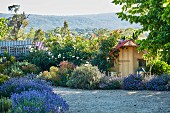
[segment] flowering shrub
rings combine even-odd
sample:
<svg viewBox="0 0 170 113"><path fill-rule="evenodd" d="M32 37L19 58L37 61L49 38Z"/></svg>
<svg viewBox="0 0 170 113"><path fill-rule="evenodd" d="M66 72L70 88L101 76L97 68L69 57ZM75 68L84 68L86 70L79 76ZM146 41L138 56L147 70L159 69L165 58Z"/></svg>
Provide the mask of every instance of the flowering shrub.
<svg viewBox="0 0 170 113"><path fill-rule="evenodd" d="M124 78L123 83L123 88L126 90L140 90L145 89L145 84L143 80L145 79L140 75L138 75L130 74L129 76Z"/></svg>
<svg viewBox="0 0 170 113"><path fill-rule="evenodd" d="M122 78L111 77L107 76L103 76L100 80L99 84L99 88L102 89L121 89L122 87Z"/></svg>
<svg viewBox="0 0 170 113"><path fill-rule="evenodd" d="M43 71L43 72L39 74L39 78L45 79L46 80L52 82L52 85L56 85L57 87L58 83L59 85L60 79L58 75L58 68L53 66L51 67L50 68L50 72L46 71Z"/></svg>
<svg viewBox="0 0 170 113"><path fill-rule="evenodd" d="M146 88L149 90L155 90L159 91L168 90L168 83L170 80L170 75L161 75L159 76L158 76L152 79L148 82L146 84Z"/></svg>
<svg viewBox="0 0 170 113"><path fill-rule="evenodd" d="M38 74L40 71L39 67L38 67L34 64L30 64L22 66L21 65L21 69L25 74L32 73Z"/></svg>
<svg viewBox="0 0 170 113"><path fill-rule="evenodd" d="M99 83L101 77L101 73L100 72L96 66L93 66L89 64L87 65L83 65L76 68L72 73L70 78L67 83L68 86L71 87L75 88L90 89L94 89L98 87L98 83Z"/></svg>
<svg viewBox="0 0 170 113"><path fill-rule="evenodd" d="M31 79L24 77L26 78L12 78L8 81L7 81L0 86L0 96L9 97L14 93L21 93L22 91L37 90L41 91L43 90L50 91L53 89L49 86L51 85L45 81L40 80L36 79Z"/></svg>
<svg viewBox="0 0 170 113"><path fill-rule="evenodd" d="M26 60L31 63L34 64L43 70L43 71L50 68L51 66L56 64L55 59L56 58L52 57L50 52L42 50L37 50L30 53L30 54L22 58L25 60Z"/></svg>
<svg viewBox="0 0 170 113"><path fill-rule="evenodd" d="M62 61L60 64L59 73L58 71L60 81L59 84L61 86L66 86L66 84L71 74L75 68L75 65L73 63L66 61Z"/></svg>
<svg viewBox="0 0 170 113"><path fill-rule="evenodd" d="M69 109L69 107L67 103L59 96L58 95L51 92L45 91L41 91L31 90L33 91L28 91L22 92L19 94L14 94L11 96L12 104L12 110L16 112L17 113L64 113L68 111Z"/></svg>

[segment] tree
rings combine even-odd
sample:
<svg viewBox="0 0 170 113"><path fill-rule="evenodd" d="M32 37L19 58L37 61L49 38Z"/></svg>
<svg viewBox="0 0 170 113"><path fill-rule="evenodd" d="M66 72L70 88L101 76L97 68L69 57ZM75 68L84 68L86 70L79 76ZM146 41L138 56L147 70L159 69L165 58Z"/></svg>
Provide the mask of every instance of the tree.
<svg viewBox="0 0 170 113"><path fill-rule="evenodd" d="M30 39L33 39L35 35L35 31L34 28L31 27L30 30L30 32L29 32L27 37Z"/></svg>
<svg viewBox="0 0 170 113"><path fill-rule="evenodd" d="M162 59L162 60L167 61L170 65L170 46L168 46L170 42L170 7L169 0L125 0L113 0L113 4L114 3L117 5L122 5L122 11L118 13L117 12L118 17L122 19L122 20L126 20L130 22L131 23L138 23L143 27L137 31L136 34L139 34L145 31L148 31L149 33L147 39L140 41L140 45L139 49L142 50L144 49L145 50L154 58L158 53L161 53ZM167 1L166 7L164 4L166 3L166 2ZM164 57L162 56L166 56L166 58Z"/></svg>
<svg viewBox="0 0 170 113"><path fill-rule="evenodd" d="M118 54L118 52L117 51L113 52L112 51L115 46L117 42L117 39L121 36L116 32L118 31L113 31L111 35L108 37L103 37L101 40L101 45L98 52L96 54L92 62L92 64L98 66L99 70L102 72L106 72L107 76L108 75L109 67L110 69L113 65L114 61Z"/></svg>
<svg viewBox="0 0 170 113"><path fill-rule="evenodd" d="M8 10L15 13L14 14L12 17L8 18L8 26L13 28L11 29L10 33L13 38L14 36L14 40L18 40L19 36L18 38L18 34L21 28L24 28L29 24L27 20L25 19L27 19L29 15L27 17L24 12L21 14L17 14L18 11L20 7L20 5L11 5L13 6L8 6Z"/></svg>
<svg viewBox="0 0 170 113"><path fill-rule="evenodd" d="M39 41L44 41L46 39L45 34L45 32L41 29L39 29L35 31L35 33L34 42Z"/></svg>
<svg viewBox="0 0 170 113"><path fill-rule="evenodd" d="M62 37L69 36L70 35L70 31L68 27L68 22L66 21L64 21L64 25L61 29L60 33Z"/></svg>
<svg viewBox="0 0 170 113"><path fill-rule="evenodd" d="M7 24L8 20L4 18L0 18L0 40L1 40L9 33L9 29Z"/></svg>

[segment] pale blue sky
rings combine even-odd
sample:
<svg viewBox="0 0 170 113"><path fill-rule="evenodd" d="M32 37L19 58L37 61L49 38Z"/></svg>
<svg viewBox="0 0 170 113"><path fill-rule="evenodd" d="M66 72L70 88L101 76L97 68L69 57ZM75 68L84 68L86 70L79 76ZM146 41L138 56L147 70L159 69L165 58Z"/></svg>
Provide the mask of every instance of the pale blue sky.
<svg viewBox="0 0 170 113"><path fill-rule="evenodd" d="M30 14L34 14L51 15L75 15L92 14L105 13L116 12L120 11L120 6L116 6L112 3L112 0L0 0L0 13L10 13L7 7L10 5L17 4L21 5L20 10L21 12L25 11L25 13Z"/></svg>

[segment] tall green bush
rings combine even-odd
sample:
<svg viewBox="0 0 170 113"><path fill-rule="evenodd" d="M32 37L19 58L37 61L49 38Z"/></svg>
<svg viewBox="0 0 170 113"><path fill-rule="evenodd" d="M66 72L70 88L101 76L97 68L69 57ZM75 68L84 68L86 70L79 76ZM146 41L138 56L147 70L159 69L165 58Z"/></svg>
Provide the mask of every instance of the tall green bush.
<svg viewBox="0 0 170 113"><path fill-rule="evenodd" d="M88 89L94 89L98 87L98 83L99 83L101 77L101 73L100 72L96 66L93 66L89 64L85 64L87 65L82 65L76 68L72 73L70 78L67 83L68 86L73 88Z"/></svg>
<svg viewBox="0 0 170 113"><path fill-rule="evenodd" d="M166 62L158 60L156 61L155 60L151 61L151 62L147 64L146 70L149 71L151 67L151 73L155 75L168 74L170 74L170 64L169 66Z"/></svg>

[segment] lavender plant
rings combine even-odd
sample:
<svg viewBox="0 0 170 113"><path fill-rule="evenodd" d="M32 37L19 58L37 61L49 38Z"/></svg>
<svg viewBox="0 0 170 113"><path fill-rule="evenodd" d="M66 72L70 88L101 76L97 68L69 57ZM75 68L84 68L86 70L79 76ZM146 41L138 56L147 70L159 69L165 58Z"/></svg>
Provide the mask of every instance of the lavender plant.
<svg viewBox="0 0 170 113"><path fill-rule="evenodd" d="M168 83L170 80L170 75L166 74L164 75L162 75L155 77L146 83L146 88L149 90L155 90L160 91L169 90L168 85L170 83Z"/></svg>
<svg viewBox="0 0 170 113"><path fill-rule="evenodd" d="M39 91L34 90L30 91L26 91L19 94L14 94L11 96L12 104L12 109L14 113L64 113L68 111L69 109L69 107L67 103L59 96L58 95L51 92L45 91Z"/></svg>
<svg viewBox="0 0 170 113"><path fill-rule="evenodd" d="M102 89L121 89L122 85L122 78L114 77L107 76L103 76L100 80L99 84L99 88Z"/></svg>
<svg viewBox="0 0 170 113"><path fill-rule="evenodd" d="M123 88L126 90L141 90L145 89L145 84L143 80L145 79L140 75L138 75L130 74L128 77L124 78L123 83Z"/></svg>
<svg viewBox="0 0 170 113"><path fill-rule="evenodd" d="M0 87L0 96L9 97L14 93L21 93L23 91L36 90L41 91L45 90L48 91L52 91L51 84L45 81L44 81L37 79L32 79L24 77L22 78L12 78L8 81L4 82Z"/></svg>

